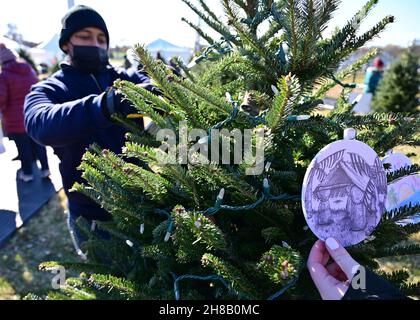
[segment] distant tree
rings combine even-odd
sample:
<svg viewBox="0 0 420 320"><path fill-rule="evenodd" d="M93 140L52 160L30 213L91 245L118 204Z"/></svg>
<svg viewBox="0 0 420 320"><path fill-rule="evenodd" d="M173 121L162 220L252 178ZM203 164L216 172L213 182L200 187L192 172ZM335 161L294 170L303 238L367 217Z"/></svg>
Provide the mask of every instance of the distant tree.
<svg viewBox="0 0 420 320"><path fill-rule="evenodd" d="M18 53L19 57L27 62L33 69L36 73L38 76L39 74L39 73L36 65L34 61L29 52L24 49L20 48L18 51Z"/></svg>
<svg viewBox="0 0 420 320"><path fill-rule="evenodd" d="M388 112L402 112L415 113L419 104L418 97L420 84L419 69L419 56L414 53L413 48L409 48L402 56L401 59L392 65L389 70L385 72L384 76L378 88L375 96L372 102L372 106L375 111Z"/></svg>

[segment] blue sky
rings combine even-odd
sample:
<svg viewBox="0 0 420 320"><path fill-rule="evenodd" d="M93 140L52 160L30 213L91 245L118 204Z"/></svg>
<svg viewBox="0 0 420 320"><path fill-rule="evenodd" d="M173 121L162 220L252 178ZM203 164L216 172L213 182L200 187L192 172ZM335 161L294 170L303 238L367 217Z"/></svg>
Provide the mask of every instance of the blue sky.
<svg viewBox="0 0 420 320"><path fill-rule="evenodd" d="M382 34L380 38L375 40L373 43L377 45L396 44L404 46L407 46L409 42L416 38L420 39L420 0L379 0L379 4L374 8L370 15L366 20L362 27L362 31L374 25L386 15L393 15L396 19L395 23L391 24ZM349 20L352 16L366 1L364 0L342 0L341 6L336 15L332 23L335 25L343 25L345 21Z"/></svg>
<svg viewBox="0 0 420 320"><path fill-rule="evenodd" d="M85 4L91 6L97 10L104 16L111 34L111 44L123 44L148 43L158 38L162 38L179 45L193 47L196 35L186 24L181 21L181 17L185 17L196 23L197 19L194 13L183 3L179 0L75 0L76 4ZM46 40L60 30L60 20L67 10L67 0L8 0L7 9L3 6L0 12L0 34L5 34L7 23L15 23L26 39L38 42ZM395 15L397 21L384 32L382 36L369 45L377 45L396 44L405 46L415 38L420 38L420 0L380 0L378 5L363 27L364 30L373 25L383 17L389 14ZM341 7L337 12L329 30L336 26L342 26L364 4L366 0L342 0ZM208 5L214 9L218 16L223 16L223 11L218 0L207 0Z"/></svg>

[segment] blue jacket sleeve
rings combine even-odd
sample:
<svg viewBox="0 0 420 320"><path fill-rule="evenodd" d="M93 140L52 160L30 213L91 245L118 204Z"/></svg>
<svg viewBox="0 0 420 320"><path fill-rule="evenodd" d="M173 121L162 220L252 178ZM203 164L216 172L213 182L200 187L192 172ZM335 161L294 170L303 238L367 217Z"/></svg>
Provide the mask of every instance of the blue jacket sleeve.
<svg viewBox="0 0 420 320"><path fill-rule="evenodd" d="M136 84L143 84L146 86L150 84L151 86L150 79L150 78L133 68L131 68L127 70L120 68L114 68L115 76L116 79L126 80Z"/></svg>
<svg viewBox="0 0 420 320"><path fill-rule="evenodd" d="M90 95L81 99L62 103L58 97L66 95L65 90L56 84L45 82L34 86L25 99L24 114L25 126L29 135L38 142L44 145L48 145L54 147L62 147L76 142L84 137L88 134L100 129L106 128L114 124L101 112L105 97L105 93L98 95Z"/></svg>
<svg viewBox="0 0 420 320"><path fill-rule="evenodd" d="M136 84L146 83L150 83L150 79L148 77L134 69L135 68L131 68L127 70L126 73L130 81Z"/></svg>

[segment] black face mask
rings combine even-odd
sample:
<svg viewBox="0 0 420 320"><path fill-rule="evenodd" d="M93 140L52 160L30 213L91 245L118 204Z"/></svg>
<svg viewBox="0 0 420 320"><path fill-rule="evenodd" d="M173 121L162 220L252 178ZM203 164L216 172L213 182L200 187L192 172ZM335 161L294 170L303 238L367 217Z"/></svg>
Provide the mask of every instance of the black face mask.
<svg viewBox="0 0 420 320"><path fill-rule="evenodd" d="M107 50L94 46L83 46L73 45L73 51L72 62L73 66L81 70L92 74L96 74L104 70L109 63L109 59Z"/></svg>

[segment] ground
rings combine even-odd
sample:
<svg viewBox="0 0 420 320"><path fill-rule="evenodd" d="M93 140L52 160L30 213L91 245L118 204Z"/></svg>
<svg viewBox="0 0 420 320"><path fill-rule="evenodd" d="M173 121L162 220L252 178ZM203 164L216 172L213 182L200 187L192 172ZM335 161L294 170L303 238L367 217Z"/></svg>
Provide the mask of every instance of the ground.
<svg viewBox="0 0 420 320"><path fill-rule="evenodd" d="M65 215L65 196L63 190L56 194L43 209L22 228L18 230L10 240L0 248L0 300L9 299L18 299L22 298L29 293L38 293L42 294L43 290L51 288L50 282L55 275L51 273L38 271L38 266L41 262L58 260L59 261L72 261L78 258L74 252L71 240L67 229Z"/></svg>
<svg viewBox="0 0 420 320"><path fill-rule="evenodd" d="M409 282L420 282L420 255L413 255L411 256L407 256L387 258L380 259L379 262L383 270L387 272L391 272L402 269L406 269L410 273ZM420 242L420 233L415 234L410 239L411 242L419 244ZM416 298L420 299L420 294Z"/></svg>

